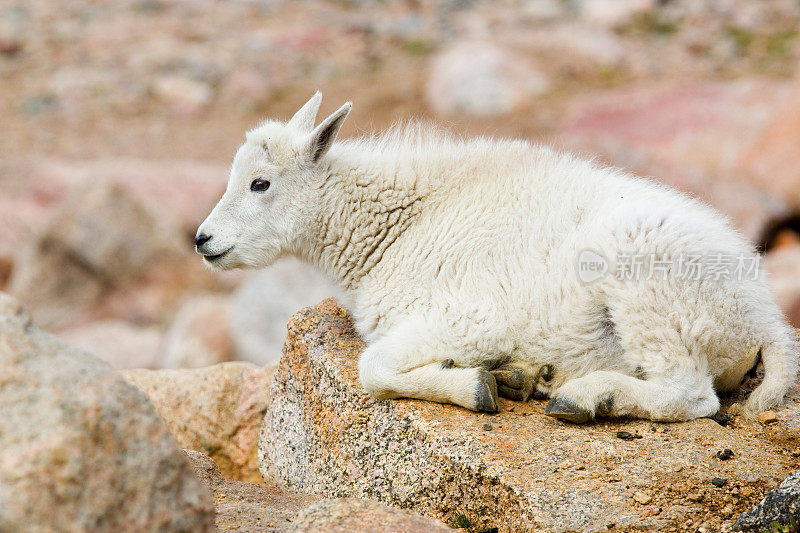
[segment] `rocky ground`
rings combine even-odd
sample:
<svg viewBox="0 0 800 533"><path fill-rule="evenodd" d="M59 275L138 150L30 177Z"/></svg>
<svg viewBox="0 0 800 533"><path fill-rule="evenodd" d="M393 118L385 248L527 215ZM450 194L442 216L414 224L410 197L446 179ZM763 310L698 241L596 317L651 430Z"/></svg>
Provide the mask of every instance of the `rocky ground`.
<svg viewBox="0 0 800 533"><path fill-rule="evenodd" d="M0 292L0 450L0 531L90 530L95 531L427 531L631 531L644 529L674 531L762 531L775 519L787 525L800 507L800 389L793 391L785 407L751 421L725 415L727 408L742 395L725 398L723 410L714 418L674 424L614 420L576 427L543 415L544 403L502 401L499 414L477 414L457 407L413 400L375 401L364 394L357 380L357 357L363 347L347 312L332 299L300 311L292 320L281 364L263 368L247 363L224 363L200 369L116 371L94 356L71 347L37 328L16 300Z"/></svg>

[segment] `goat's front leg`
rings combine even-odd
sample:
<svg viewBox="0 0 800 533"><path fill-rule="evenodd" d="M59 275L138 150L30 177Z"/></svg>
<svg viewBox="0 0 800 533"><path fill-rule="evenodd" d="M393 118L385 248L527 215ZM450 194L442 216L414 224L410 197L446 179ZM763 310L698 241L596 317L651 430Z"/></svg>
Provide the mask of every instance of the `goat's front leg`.
<svg viewBox="0 0 800 533"><path fill-rule="evenodd" d="M437 343L428 338L421 332L416 332L412 335L405 330L399 330L388 334L366 348L359 360L359 374L362 385L369 394L379 399L410 398L455 404L475 411L494 412L498 411L498 396L496 378L484 367L463 368L456 366L454 360L458 360L462 354L456 354L443 343Z"/></svg>

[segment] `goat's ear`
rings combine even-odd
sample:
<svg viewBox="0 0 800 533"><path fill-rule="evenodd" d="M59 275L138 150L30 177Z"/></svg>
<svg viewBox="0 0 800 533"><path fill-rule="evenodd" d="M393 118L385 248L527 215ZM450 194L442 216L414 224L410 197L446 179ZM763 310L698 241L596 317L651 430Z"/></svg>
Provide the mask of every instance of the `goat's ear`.
<svg viewBox="0 0 800 533"><path fill-rule="evenodd" d="M286 125L302 133L308 133L313 129L316 118L322 99L321 91L317 91L294 115Z"/></svg>
<svg viewBox="0 0 800 533"><path fill-rule="evenodd" d="M310 152L312 161L317 162L329 149L333 143L339 131L341 126L351 110L352 102L348 102L328 117L313 130L310 136Z"/></svg>

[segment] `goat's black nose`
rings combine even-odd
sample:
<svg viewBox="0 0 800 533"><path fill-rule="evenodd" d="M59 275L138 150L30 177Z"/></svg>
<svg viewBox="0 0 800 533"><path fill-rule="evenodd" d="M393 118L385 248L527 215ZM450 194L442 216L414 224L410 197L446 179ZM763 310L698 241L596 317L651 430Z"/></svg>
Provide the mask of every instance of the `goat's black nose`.
<svg viewBox="0 0 800 533"><path fill-rule="evenodd" d="M201 246L210 240L211 240L212 237L204 234L198 234L195 238L195 243L197 247Z"/></svg>

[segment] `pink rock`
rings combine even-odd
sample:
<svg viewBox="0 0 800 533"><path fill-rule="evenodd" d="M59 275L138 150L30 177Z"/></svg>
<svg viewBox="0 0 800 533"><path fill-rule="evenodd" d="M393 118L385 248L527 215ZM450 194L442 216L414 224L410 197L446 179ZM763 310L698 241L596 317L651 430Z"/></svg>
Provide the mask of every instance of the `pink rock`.
<svg viewBox="0 0 800 533"><path fill-rule="evenodd" d="M130 369L119 373L144 392L175 438L182 447L208 453L218 462L226 476L240 480L261 483L257 451L260 427L270 400L270 388L275 366L262 368L246 363L233 362L195 369L168 369L160 370Z"/></svg>
<svg viewBox="0 0 800 533"><path fill-rule="evenodd" d="M798 147L800 147L800 80L790 94L776 110L769 123L742 156L740 163L758 185L787 200L796 208L800 208L800 162L798 158Z"/></svg>
<svg viewBox="0 0 800 533"><path fill-rule="evenodd" d="M670 185L701 198L732 218L737 227L754 241L758 241L771 223L787 215L791 209L785 200L748 179L739 162L742 151L756 134L774 106L773 101L787 92L788 86L782 83L750 81L736 83L663 87L646 87L608 91L605 95L593 95L575 103L560 136L562 143L585 153L602 154L604 162L633 169L641 175L652 176Z"/></svg>
<svg viewBox="0 0 800 533"><path fill-rule="evenodd" d="M273 92L273 82L265 73L253 68L241 68L236 70L229 76L225 79L221 94L223 100L234 102L240 108L251 108L261 103L266 102Z"/></svg>
<svg viewBox="0 0 800 533"><path fill-rule="evenodd" d="M0 162L3 178L0 182L0 256L8 255L34 237L51 215L56 206L76 187L82 184L107 180L126 190L136 200L158 214L164 224L176 228L187 237L187 248L191 243L190 238L225 189L229 170L226 166L187 160L158 161L127 158L110 158L90 161L75 161L59 159L42 159L35 161Z"/></svg>
<svg viewBox="0 0 800 533"><path fill-rule="evenodd" d="M716 174L735 171L742 149L748 145L774 110L775 100L780 101L789 89L788 84L772 81L745 80L727 83L645 86L608 91L604 94L593 94L574 103L562 130L562 135L568 139L595 139L611 145L619 144L665 162L679 163L685 167L692 167Z"/></svg>
<svg viewBox="0 0 800 533"><path fill-rule="evenodd" d="M0 172L3 176L0 180L0 256L9 258L26 242L32 239L59 201L64 197L65 191L70 189L72 182L66 175L52 175L45 171L40 172L33 162L0 160Z"/></svg>

